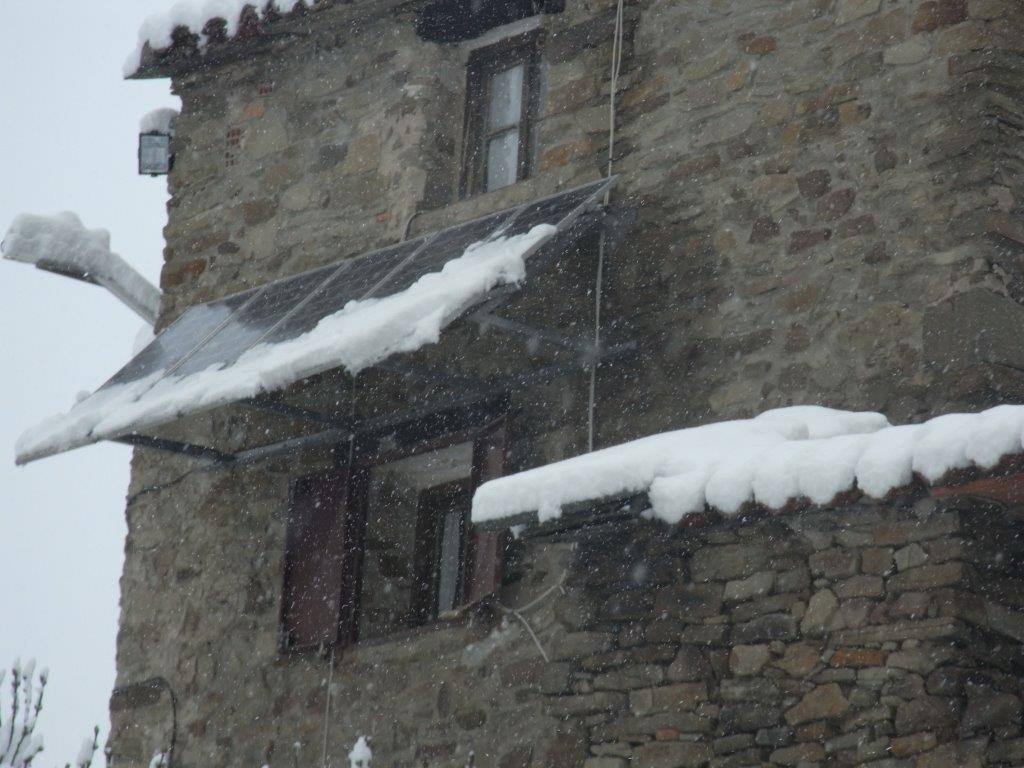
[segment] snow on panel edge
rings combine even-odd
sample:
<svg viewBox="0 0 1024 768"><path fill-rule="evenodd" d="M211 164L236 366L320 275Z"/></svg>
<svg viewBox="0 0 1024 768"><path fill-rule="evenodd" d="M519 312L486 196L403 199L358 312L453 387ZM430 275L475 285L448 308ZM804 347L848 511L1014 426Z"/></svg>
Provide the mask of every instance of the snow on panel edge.
<svg viewBox="0 0 1024 768"><path fill-rule="evenodd" d="M527 254L558 231L553 225L541 224L524 234L475 243L436 272L425 275L404 291L385 297L350 302L342 310L321 320L315 328L302 336L277 344L262 344L247 351L232 365L222 369L216 366L183 377L164 376L161 370L144 379L101 389L74 406L68 413L50 418L22 434L16 445L16 462L22 463L91 443L167 422L179 416L208 409L284 387L303 378L333 367L343 367L353 375L396 353L411 352L438 341L442 330L481 297L499 285L518 284L525 276Z"/></svg>
<svg viewBox="0 0 1024 768"><path fill-rule="evenodd" d="M950 471L974 466L985 470L994 467L1003 456L1021 452L1024 447L1024 406L1005 405L979 413L940 416L918 425L892 426L882 414L847 412L807 406L770 410L753 419L723 422L656 435L487 482L478 489L473 500L473 521L479 523L536 511L540 523L559 517L563 506L647 492L654 516L671 524L708 507L735 515L745 503L755 502L774 509L801 497L825 505L842 493L857 488L876 499L911 482L915 473L933 483Z"/></svg>

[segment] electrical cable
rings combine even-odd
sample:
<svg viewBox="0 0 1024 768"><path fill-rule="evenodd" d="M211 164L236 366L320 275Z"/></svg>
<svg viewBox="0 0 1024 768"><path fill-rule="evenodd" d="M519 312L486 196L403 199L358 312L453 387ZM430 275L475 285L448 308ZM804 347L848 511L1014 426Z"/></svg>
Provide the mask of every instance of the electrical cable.
<svg viewBox="0 0 1024 768"><path fill-rule="evenodd" d="M597 370L600 357L601 331L602 326L601 307L603 292L606 235L603 227L599 236L598 251L598 259L595 282L594 332L594 358L591 362L588 397L588 451L593 452L595 444L595 421ZM615 140L616 136L616 108L618 81L621 69L624 34L624 0L618 0L613 41L610 83L609 116L609 134L607 168L607 177L611 177L613 173ZM611 188L605 191L603 203L606 209L610 202Z"/></svg>

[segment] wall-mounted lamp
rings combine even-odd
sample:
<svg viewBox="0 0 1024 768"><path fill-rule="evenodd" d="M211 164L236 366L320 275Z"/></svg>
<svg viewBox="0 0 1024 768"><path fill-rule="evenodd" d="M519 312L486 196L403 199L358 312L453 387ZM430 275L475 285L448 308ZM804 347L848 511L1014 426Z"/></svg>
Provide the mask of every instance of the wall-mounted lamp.
<svg viewBox="0 0 1024 768"><path fill-rule="evenodd" d="M166 175L173 169L174 157L171 148L171 142L174 135L174 124L179 112L171 108L160 108L145 115L140 122L138 152L138 174L153 176Z"/></svg>
<svg viewBox="0 0 1024 768"><path fill-rule="evenodd" d="M171 134L154 131L139 134L138 157L138 171L140 175L158 176L168 174L173 166L174 157L171 151Z"/></svg>

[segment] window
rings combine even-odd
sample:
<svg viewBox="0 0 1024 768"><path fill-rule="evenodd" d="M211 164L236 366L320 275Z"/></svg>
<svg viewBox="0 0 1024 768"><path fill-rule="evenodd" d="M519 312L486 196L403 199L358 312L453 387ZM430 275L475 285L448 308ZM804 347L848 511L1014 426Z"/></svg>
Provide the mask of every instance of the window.
<svg viewBox="0 0 1024 768"><path fill-rule="evenodd" d="M517 38L475 51L471 56L468 70L466 136L462 190L465 195L497 190L529 176L532 161L533 127L538 105L538 63L536 39L533 35Z"/></svg>
<svg viewBox="0 0 1024 768"><path fill-rule="evenodd" d="M294 650L318 648L384 637L406 629L433 623L458 606L484 598L500 585L506 536L503 532L473 530L469 520L472 491L479 484L502 473L505 434L499 428L475 440L304 477L293 482L288 508L281 635L283 648Z"/></svg>

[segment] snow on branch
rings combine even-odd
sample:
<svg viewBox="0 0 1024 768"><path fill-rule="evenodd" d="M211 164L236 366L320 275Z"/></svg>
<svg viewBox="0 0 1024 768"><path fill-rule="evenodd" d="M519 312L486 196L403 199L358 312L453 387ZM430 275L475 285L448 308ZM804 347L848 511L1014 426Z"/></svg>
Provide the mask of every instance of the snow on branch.
<svg viewBox="0 0 1024 768"><path fill-rule="evenodd" d="M44 693L48 680L48 672L44 669L36 675L36 662L32 660L23 666L16 660L10 670L10 693L7 707L0 699L0 768L28 768L43 749L43 737L36 732L37 721L43 706ZM97 726L91 738L84 741L73 764L67 764L66 768L90 768L97 749L99 730ZM7 670L0 670L0 686L4 681Z"/></svg>
<svg viewBox="0 0 1024 768"><path fill-rule="evenodd" d="M776 510L801 498L825 506L844 493L856 489L870 497L882 498L892 491L910 485L917 476L929 483L939 482L949 471L969 468L992 469L1006 456L1024 452L1024 406L1003 405L977 414L949 414L915 425L892 426L882 414L845 412L814 406L800 406L768 411L753 419L729 421L659 434L487 482L474 495L472 518L477 523L536 512L541 522L559 517L567 505L646 493L654 516L671 524L707 508L733 515L752 502Z"/></svg>

